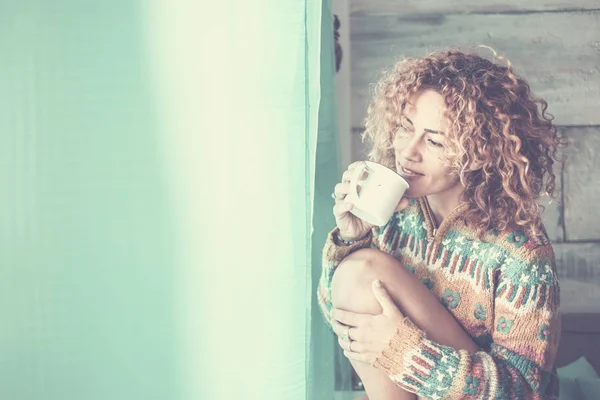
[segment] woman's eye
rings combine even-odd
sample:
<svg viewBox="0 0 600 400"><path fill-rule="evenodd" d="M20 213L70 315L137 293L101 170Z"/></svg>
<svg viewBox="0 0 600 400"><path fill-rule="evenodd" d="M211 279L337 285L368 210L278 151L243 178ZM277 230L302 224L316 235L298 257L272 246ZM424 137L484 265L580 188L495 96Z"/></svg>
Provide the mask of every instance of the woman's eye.
<svg viewBox="0 0 600 400"><path fill-rule="evenodd" d="M427 139L428 143L436 147L443 147L443 144L435 141L431 139Z"/></svg>

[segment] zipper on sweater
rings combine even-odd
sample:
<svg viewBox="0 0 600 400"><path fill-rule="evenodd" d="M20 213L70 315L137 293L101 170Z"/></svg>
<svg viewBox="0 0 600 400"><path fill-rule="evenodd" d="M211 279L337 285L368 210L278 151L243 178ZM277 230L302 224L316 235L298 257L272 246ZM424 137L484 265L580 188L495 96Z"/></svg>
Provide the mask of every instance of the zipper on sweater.
<svg viewBox="0 0 600 400"><path fill-rule="evenodd" d="M424 212L424 216L427 221L428 229L428 237L431 242L434 243L438 240L444 239L443 238L450 227L455 224L457 217L464 212L467 208L467 204L462 204L458 206L453 210L450 213L442 222L439 226L436 226L436 221L432 211L426 198L422 198L422 208ZM442 234L440 238L438 238L438 234Z"/></svg>
<svg viewBox="0 0 600 400"><path fill-rule="evenodd" d="M435 241L436 235L438 230L436 226L436 221L428 202L426 198L423 198L423 208L426 214L426 218L430 229L431 238L429 239L433 242Z"/></svg>

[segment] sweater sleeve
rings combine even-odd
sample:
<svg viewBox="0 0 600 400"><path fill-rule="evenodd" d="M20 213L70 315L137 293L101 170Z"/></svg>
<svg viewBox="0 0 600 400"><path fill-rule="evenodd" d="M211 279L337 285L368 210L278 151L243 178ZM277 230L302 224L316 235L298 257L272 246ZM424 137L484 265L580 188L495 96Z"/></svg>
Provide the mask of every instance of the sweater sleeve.
<svg viewBox="0 0 600 400"><path fill-rule="evenodd" d="M331 297L331 285L335 269L346 256L355 251L364 248L371 247L372 241L372 231L370 231L366 237L350 245L341 244L337 239L339 231L337 227L327 235L327 239L322 252L322 270L317 293L317 297L318 303L329 327L331 327L331 323L330 312L332 308Z"/></svg>
<svg viewBox="0 0 600 400"><path fill-rule="evenodd" d="M494 290L494 310L489 317L493 319L492 343L488 352L482 351L472 354L465 350L458 351L450 347L441 345L426 338L424 333L406 319L388 345L378 356L374 363L375 367L387 373L394 382L405 389L428 399L547 399L546 390L551 378L560 337L561 325L559 310L559 288L553 257L537 257L527 264L507 258L497 272ZM545 252L553 252L548 245Z"/></svg>

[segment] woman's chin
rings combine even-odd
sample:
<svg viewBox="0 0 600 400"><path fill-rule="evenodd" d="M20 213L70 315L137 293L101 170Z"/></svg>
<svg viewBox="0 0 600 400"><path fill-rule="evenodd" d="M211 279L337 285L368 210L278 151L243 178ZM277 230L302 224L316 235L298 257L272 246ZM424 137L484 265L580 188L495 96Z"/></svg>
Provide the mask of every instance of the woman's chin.
<svg viewBox="0 0 600 400"><path fill-rule="evenodd" d="M423 196L420 193L410 189L409 189L404 193L404 197L406 197L410 199L413 199L418 198Z"/></svg>

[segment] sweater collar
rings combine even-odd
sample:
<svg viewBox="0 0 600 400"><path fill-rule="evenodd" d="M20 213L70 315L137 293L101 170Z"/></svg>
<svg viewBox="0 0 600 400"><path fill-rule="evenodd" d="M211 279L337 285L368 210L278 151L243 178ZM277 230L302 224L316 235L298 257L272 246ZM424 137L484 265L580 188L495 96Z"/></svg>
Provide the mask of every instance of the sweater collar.
<svg viewBox="0 0 600 400"><path fill-rule="evenodd" d="M457 221L462 214L467 210L468 206L466 203L461 203L449 213L439 226L436 224L433 212L425 196L417 199L417 203L420 211L425 221L426 225L428 240L431 241L438 241L445 236L445 235L450 228L456 225Z"/></svg>

